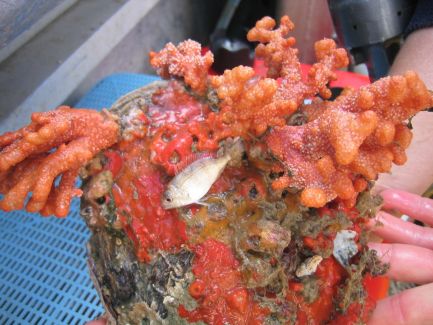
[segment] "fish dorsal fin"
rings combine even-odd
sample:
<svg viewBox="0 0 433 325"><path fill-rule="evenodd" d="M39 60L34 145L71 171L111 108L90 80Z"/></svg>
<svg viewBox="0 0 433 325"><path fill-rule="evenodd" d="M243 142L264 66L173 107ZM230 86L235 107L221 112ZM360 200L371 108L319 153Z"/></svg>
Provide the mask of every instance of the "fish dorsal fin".
<svg viewBox="0 0 433 325"><path fill-rule="evenodd" d="M174 166L174 171L176 176L180 173L187 167L196 161L200 159L209 158L214 158L216 157L215 153L207 152L202 152L198 153L193 153L186 156L178 163Z"/></svg>

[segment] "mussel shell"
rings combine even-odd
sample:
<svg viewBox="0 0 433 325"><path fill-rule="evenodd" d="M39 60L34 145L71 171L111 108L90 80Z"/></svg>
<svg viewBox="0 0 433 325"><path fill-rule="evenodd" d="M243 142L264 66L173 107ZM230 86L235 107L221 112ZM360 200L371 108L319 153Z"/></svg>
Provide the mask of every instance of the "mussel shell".
<svg viewBox="0 0 433 325"><path fill-rule="evenodd" d="M93 179L90 177L83 181L82 189L84 193L81 200L81 215L93 233L87 245L89 272L106 311L106 316L109 324L174 324L188 323L177 315L177 308L171 308L168 290L176 286L186 288L191 278L190 271L193 253L184 248L176 254L157 252L151 263L142 263L137 260L133 243L112 221L116 220L115 207L107 205L104 200L100 202L88 198L86 185ZM128 128L127 124L130 119L122 117L128 116L135 109L145 110L151 102L153 93L167 85L166 81L156 81L144 87L135 90L122 97L113 104L110 111L119 117L122 128Z"/></svg>

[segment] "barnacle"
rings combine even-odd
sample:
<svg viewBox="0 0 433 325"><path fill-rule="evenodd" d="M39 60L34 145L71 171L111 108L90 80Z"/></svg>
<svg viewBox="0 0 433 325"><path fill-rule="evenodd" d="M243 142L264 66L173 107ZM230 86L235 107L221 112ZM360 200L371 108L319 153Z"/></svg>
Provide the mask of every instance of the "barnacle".
<svg viewBox="0 0 433 325"><path fill-rule="evenodd" d="M182 77L187 85L191 87L192 90L200 94L204 94L207 88L208 71L213 62L213 55L210 51L202 55L201 52L201 45L194 41L189 40L182 42L176 47L172 43L168 43L161 52L150 52L150 62L157 72L162 78L167 79L171 76Z"/></svg>
<svg viewBox="0 0 433 325"><path fill-rule="evenodd" d="M7 133L0 137L0 179L5 179L0 188L0 193L4 194L4 198L0 202L0 209L9 211L23 208L28 193L32 192L32 196L26 207L29 212L40 212L47 215L52 214L63 217L67 215L71 198L80 194L80 190L75 189L75 181L79 168L92 159L92 157L100 151L116 143L118 136L118 125L107 111L100 113L92 110L74 109L62 106L53 111L42 113L33 113L31 125L12 133ZM54 185L56 179L61 175L61 179L58 186Z"/></svg>

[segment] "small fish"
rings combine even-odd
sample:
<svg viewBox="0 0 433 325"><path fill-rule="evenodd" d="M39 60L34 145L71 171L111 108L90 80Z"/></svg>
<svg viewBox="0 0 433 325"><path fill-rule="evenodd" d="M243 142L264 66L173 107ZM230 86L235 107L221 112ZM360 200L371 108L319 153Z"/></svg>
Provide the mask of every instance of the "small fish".
<svg viewBox="0 0 433 325"><path fill-rule="evenodd" d="M358 248L354 240L356 236L357 232L350 230L342 230L337 233L336 239L335 237L334 242L333 254L339 263L344 267L348 267L350 258L356 255L358 251Z"/></svg>
<svg viewBox="0 0 433 325"><path fill-rule="evenodd" d="M218 158L205 157L197 160L190 164L170 181L163 195L161 204L164 209L172 209L188 205L193 203L204 204L200 201L206 194L214 183L219 177L228 163L235 159L241 157L244 150L241 140L237 139L228 147L225 154Z"/></svg>

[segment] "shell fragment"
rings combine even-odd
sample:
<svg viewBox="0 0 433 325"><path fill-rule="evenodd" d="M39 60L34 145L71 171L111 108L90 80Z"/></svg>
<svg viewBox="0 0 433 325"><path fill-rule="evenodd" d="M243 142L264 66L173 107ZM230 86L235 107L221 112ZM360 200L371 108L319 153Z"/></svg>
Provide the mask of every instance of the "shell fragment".
<svg viewBox="0 0 433 325"><path fill-rule="evenodd" d="M357 254L358 248L354 240L354 239L357 234L355 231L349 230L342 230L338 232L336 237L334 241L333 255L337 260L343 267L348 267L350 258Z"/></svg>
<svg viewBox="0 0 433 325"><path fill-rule="evenodd" d="M315 255L309 258L308 258L297 268L296 272L296 276L299 277L307 276L312 274L316 272L318 266L321 262L324 259L319 255Z"/></svg>

